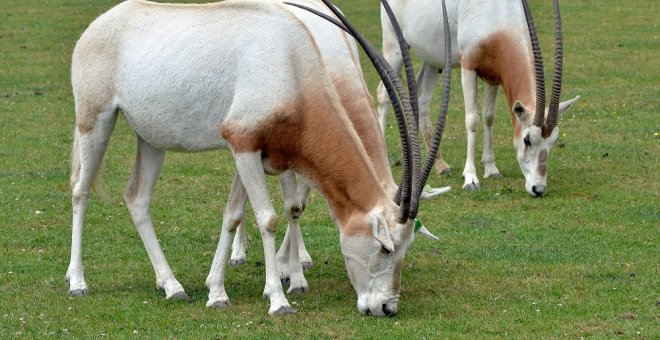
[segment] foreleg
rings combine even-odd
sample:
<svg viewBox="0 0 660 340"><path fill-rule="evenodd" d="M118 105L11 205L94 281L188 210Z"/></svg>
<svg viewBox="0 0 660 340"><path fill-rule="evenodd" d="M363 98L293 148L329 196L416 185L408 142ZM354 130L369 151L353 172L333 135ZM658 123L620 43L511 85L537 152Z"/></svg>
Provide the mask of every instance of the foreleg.
<svg viewBox="0 0 660 340"><path fill-rule="evenodd" d="M479 121L477 101L477 75L476 71L462 68L462 85L464 94L465 110L465 122L467 134L467 150L466 161L463 173L464 182L463 189L470 190L476 190L480 188L479 181L477 177L476 168L474 162L474 153L476 133Z"/></svg>
<svg viewBox="0 0 660 340"><path fill-rule="evenodd" d="M284 294L281 283L277 266L275 242L275 235L277 224L277 217L272 205L268 191L260 152L247 152L245 153L234 153L234 157L239 175L244 186L254 211L256 220L260 230L262 238L264 250L264 256L266 271L266 282L264 290L264 295L270 299L270 305L269 314L288 314L296 312L290 306ZM220 245L229 248L229 237L226 243Z"/></svg>

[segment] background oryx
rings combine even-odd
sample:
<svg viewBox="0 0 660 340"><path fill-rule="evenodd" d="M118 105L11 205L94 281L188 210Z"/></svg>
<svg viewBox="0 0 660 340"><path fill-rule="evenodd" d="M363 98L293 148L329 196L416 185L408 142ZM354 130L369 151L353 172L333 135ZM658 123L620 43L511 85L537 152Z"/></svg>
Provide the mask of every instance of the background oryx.
<svg viewBox="0 0 660 340"><path fill-rule="evenodd" d="M525 178L525 188L528 193L535 196L542 196L547 186L547 160L551 149L558 137L557 120L559 115L570 107L579 97L569 100L550 110L545 119L542 95L543 78L534 75L535 65L525 15L520 1L502 0L448 0L447 5L452 47L451 62L453 66L460 66L465 105L467 138L467 155L463 173L465 190L479 189L480 185L474 162L474 148L477 128L479 123L477 99L477 77L484 81L484 98L483 113L484 141L482 158L485 178L501 176L494 159L492 135L496 97L498 86L502 87L510 109L514 131L513 141L519 165ZM444 64L443 39L444 35L439 0L391 0L392 9L399 20L406 41L422 60L423 64L418 76L420 112L420 123L428 144L431 129L428 110L432 93ZM381 21L383 33L383 55L396 71L402 67L402 59L392 27L381 6ZM389 100L381 83L378 88L378 113L381 127L384 132ZM439 152L435 167L438 173L447 172L449 168ZM555 71L557 75L561 73L561 63Z"/></svg>
<svg viewBox="0 0 660 340"><path fill-rule="evenodd" d="M347 114L325 68L315 43L303 25L279 5L252 1L231 1L201 5L160 4L137 0L124 2L97 18L80 37L72 56L72 81L76 112L71 183L72 187L73 221L71 260L67 273L71 296L87 294L82 265L82 231L91 186L95 179L119 110L137 134L137 159L124 198L156 272L157 285L165 290L167 297L185 297L185 292L174 276L158 244L149 212L152 192L167 150L193 152L222 148L231 150L238 171L230 193L239 204L249 198L263 239L266 275L264 295L270 299L269 313L292 313L279 279L274 240L277 219L269 197L264 175L292 169L310 179L326 197L340 231L340 241L349 277L358 295L358 307L361 312L377 315L390 315L397 312L403 257L413 238L413 226L424 181L409 156L419 153L414 128L409 138L403 119L401 136L407 161L398 204L392 199ZM243 206L228 204L225 210L218 250L206 282L210 290L208 306L222 307L230 304L224 285L224 274L235 229L242 219Z"/></svg>

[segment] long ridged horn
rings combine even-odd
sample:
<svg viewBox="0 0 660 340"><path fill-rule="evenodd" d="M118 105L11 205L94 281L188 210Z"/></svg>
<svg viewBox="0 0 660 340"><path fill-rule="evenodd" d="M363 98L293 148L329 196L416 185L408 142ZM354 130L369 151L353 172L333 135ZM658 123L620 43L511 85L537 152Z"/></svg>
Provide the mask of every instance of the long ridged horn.
<svg viewBox="0 0 660 340"><path fill-rule="evenodd" d="M411 145L411 157L412 167L411 165L412 176L410 206L410 212L408 218L412 220L416 216L420 197L421 196L416 194L422 190L420 174L420 148L418 130L418 101L416 87L416 81L409 49L397 20L393 13L387 0L381 0L381 3L389 19L396 36L404 64L408 88L408 94L407 98L410 103L411 111L406 110L407 117L409 124L409 133Z"/></svg>
<svg viewBox="0 0 660 340"><path fill-rule="evenodd" d="M409 51L409 46L406 42L399 24L389 4L386 0L381 0L384 9L393 27L401 51L403 63L406 75L406 79L408 90L408 96L410 99L412 111L415 119L415 126L418 127L419 121L419 107L417 98L417 85L413 65Z"/></svg>
<svg viewBox="0 0 660 340"><path fill-rule="evenodd" d="M551 96L548 112L547 123L548 131L552 131L557 125L559 110L562 77L563 55L563 45L560 10L558 0L554 0L553 2L555 21L555 66Z"/></svg>
<svg viewBox="0 0 660 340"><path fill-rule="evenodd" d="M543 63L539 43L530 9L527 0L522 0L522 2L530 36L530 37L534 59L536 84L536 111L533 124L540 128L544 125L545 105L545 94L544 71Z"/></svg>
<svg viewBox="0 0 660 340"><path fill-rule="evenodd" d="M430 174L441 142L448 109L448 105L450 93L451 77L451 37L445 1L443 0L442 3L444 27L445 49L444 84L442 101L439 115L433 137L421 175L421 187L423 188ZM415 194L421 196L421 191ZM411 209L411 211L417 211L412 209Z"/></svg>
<svg viewBox="0 0 660 340"><path fill-rule="evenodd" d="M323 13L311 8L301 5L293 3L285 2L285 4L301 8L319 16L329 21L353 36L363 49L375 67L389 95L396 116L403 148L403 178L400 186L401 192L400 207L397 219L399 223L403 223L408 219L410 198L412 196L411 187L411 148L406 124L402 106L398 96L405 98L403 88L400 81L395 73L373 46L366 41L366 40L338 10L327 0L322 1L337 17L341 22ZM405 111L411 111L408 106Z"/></svg>

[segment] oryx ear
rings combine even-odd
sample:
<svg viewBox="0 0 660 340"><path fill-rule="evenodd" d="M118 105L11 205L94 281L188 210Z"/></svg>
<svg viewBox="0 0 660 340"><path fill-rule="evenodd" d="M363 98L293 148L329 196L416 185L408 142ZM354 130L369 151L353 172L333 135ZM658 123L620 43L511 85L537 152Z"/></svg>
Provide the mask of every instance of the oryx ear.
<svg viewBox="0 0 660 340"><path fill-rule="evenodd" d="M580 96L579 95L574 98L560 103L559 106L558 112L559 114L560 115L572 107L580 98Z"/></svg>
<svg viewBox="0 0 660 340"><path fill-rule="evenodd" d="M512 112L515 113L518 118L521 122L525 122L529 114L528 110L520 101L516 101L513 106L512 108Z"/></svg>
<svg viewBox="0 0 660 340"><path fill-rule="evenodd" d="M381 213L376 213L369 216L369 222L372 228L374 236L382 245L384 248L390 252L394 251L394 247L392 239L390 234L389 229L384 217Z"/></svg>

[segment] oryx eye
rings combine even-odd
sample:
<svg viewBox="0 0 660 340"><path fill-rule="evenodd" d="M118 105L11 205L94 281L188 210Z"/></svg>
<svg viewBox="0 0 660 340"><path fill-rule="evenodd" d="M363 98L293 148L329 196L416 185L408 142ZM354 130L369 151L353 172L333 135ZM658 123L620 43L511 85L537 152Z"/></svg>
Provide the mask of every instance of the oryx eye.
<svg viewBox="0 0 660 340"><path fill-rule="evenodd" d="M530 140L529 135L526 135L523 140L524 140L524 144L529 147L530 145L531 147L531 143Z"/></svg>

